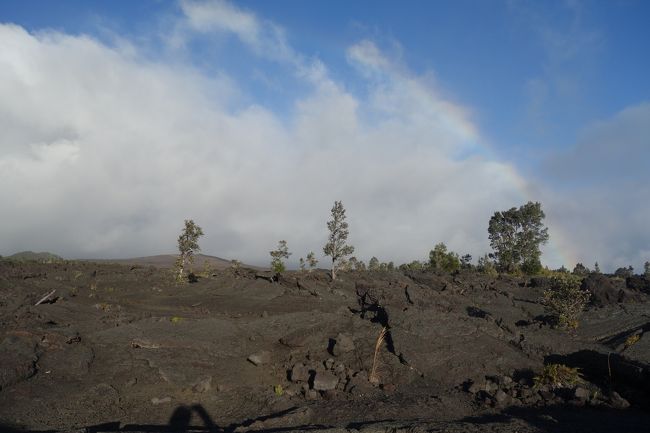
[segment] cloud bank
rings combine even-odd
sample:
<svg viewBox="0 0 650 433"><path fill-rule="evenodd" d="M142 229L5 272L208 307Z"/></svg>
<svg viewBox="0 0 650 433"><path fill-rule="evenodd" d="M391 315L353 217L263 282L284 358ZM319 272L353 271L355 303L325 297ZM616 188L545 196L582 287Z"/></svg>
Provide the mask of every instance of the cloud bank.
<svg viewBox="0 0 650 433"><path fill-rule="evenodd" d="M0 138L0 199L3 203L2 253L23 249L53 250L69 257L129 256L172 251L184 218L193 218L205 229L204 252L263 264L279 239L286 239L296 256L320 250L326 236L325 223L334 200L343 200L349 215L351 239L362 259L373 255L397 261L423 257L435 242L444 241L454 248L482 253L487 247L485 226L492 210L520 200L510 167L471 153L480 138L463 108L443 99L417 77L398 72L369 40L349 48L348 58L358 71L367 75L368 93L364 100L345 91L344 86L329 79L323 65L314 64L319 73L310 75L311 91L295 101L291 115L285 119L254 103L236 112L227 108L237 93L234 77L206 77L196 68L149 61L138 56L135 47L111 47L87 36L72 36L55 32L31 34L17 25L0 26L0 126L4 132ZM224 13L239 14L229 30L253 45L259 45L256 18L231 8ZM201 29L222 21L214 15L211 24L195 20L190 9L186 19Z"/></svg>
<svg viewBox="0 0 650 433"><path fill-rule="evenodd" d="M251 52L282 65L307 90L291 101L289 113L279 113L242 96L242 83L222 70L206 72L196 65L152 58L124 40L115 46L89 36L76 36L54 31L31 33L16 25L0 25L0 145L1 255L27 249L52 251L68 257L124 257L172 252L185 218L193 218L207 233L201 243L204 253L265 265L278 240L286 239L295 260L313 250L320 257L327 233L325 224L334 200L344 201L356 256L367 261L372 256L398 263L424 258L436 242L445 242L454 251L476 255L488 252L487 223L493 212L541 198L552 225L572 234L572 238L559 236L566 247L598 252L601 264L629 260L628 248L636 248L628 230L633 218L638 229L648 218L647 206L613 227L621 208L601 211L602 232L628 239L615 251L606 252L611 237L596 238L585 223L585 209L604 203L592 189L581 190L584 206L571 199L572 190L551 185L536 194L510 164L493 159L467 108L444 97L432 76L419 76L384 54L371 40L358 41L341 54L365 85L364 94L355 94L330 77L325 63L292 50L281 28L229 3L182 1L174 49L183 49L182 38L212 38L215 33L233 35ZM548 171L571 177L572 158L582 161L582 146L602 146L599 158L609 158L614 142L594 143L588 130L584 139L567 158L549 162ZM647 106L640 106L641 113L625 114L592 130L597 137L607 137L602 128L615 134L620 121L647 125ZM563 254L551 252L546 261L558 267ZM639 184L640 198L648 198L648 188Z"/></svg>

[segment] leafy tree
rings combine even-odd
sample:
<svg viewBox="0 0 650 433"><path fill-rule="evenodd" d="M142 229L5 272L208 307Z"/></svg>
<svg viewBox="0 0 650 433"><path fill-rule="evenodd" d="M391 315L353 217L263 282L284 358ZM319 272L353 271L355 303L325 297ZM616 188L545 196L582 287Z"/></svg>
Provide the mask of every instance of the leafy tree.
<svg viewBox="0 0 650 433"><path fill-rule="evenodd" d="M615 272L614 275L617 277L622 278L626 278L630 277L634 275L634 271L632 266L628 266L628 268L622 267L618 268Z"/></svg>
<svg viewBox="0 0 650 433"><path fill-rule="evenodd" d="M336 279L336 272L341 261L354 252L354 247L346 244L349 233L348 228L348 224L346 220L345 210L341 201L335 201L333 208L331 210L331 220L327 222L327 226L330 232L328 240L323 249L324 254L331 257L332 261L331 276L333 281Z"/></svg>
<svg viewBox="0 0 650 433"><path fill-rule="evenodd" d="M439 243L430 251L429 258L429 265L432 270L440 272L453 272L460 269L461 261L456 253L449 251L444 243Z"/></svg>
<svg viewBox="0 0 650 433"><path fill-rule="evenodd" d="M379 262L378 258L373 256L370 260L368 264L368 270L371 271L378 271L380 266L380 262Z"/></svg>
<svg viewBox="0 0 650 433"><path fill-rule="evenodd" d="M650 279L650 261L646 261L644 264L644 275L646 279Z"/></svg>
<svg viewBox="0 0 650 433"><path fill-rule="evenodd" d="M194 253L200 251L198 240L204 234L201 228L191 220L184 220L184 226L183 230L178 238L178 242L179 256L175 265L176 273L176 277L179 282L183 281L184 274L186 265L191 265L194 260Z"/></svg>
<svg viewBox="0 0 650 433"><path fill-rule="evenodd" d="M350 269L357 271L364 271L366 270L366 266L364 262L360 260L353 256L353 257L350 258L348 262Z"/></svg>
<svg viewBox="0 0 650 433"><path fill-rule="evenodd" d="M585 276L589 274L590 270L581 263L577 263L574 268L572 272L574 275L579 276Z"/></svg>
<svg viewBox="0 0 650 433"><path fill-rule="evenodd" d="M272 258L271 263L271 268L274 272L279 273L284 272L286 269L283 259L288 259L292 253L288 252L287 242L284 240L279 240L277 249L269 252Z"/></svg>
<svg viewBox="0 0 650 433"><path fill-rule="evenodd" d="M311 252L307 254L306 258L307 264L309 268L309 272L311 272L315 267L317 265L318 261L315 257L315 253Z"/></svg>
<svg viewBox="0 0 650 433"><path fill-rule="evenodd" d="M490 220L488 229L490 244L494 251L493 256L496 260L499 270L506 272L514 272L520 269L530 272L542 270L540 260L541 255L540 246L548 241L549 237L547 227L546 229L541 221L546 217L539 202L530 202L518 208L514 208L501 212L495 212Z"/></svg>

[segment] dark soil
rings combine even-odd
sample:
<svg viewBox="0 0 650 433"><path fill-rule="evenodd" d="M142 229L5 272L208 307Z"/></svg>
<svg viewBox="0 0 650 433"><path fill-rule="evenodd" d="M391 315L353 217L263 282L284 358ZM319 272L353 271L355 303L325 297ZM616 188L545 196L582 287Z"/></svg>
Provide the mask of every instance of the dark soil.
<svg viewBox="0 0 650 433"><path fill-rule="evenodd" d="M156 432L160 431L503 432L646 432L650 423L650 307L646 283L594 278L585 283L598 297L582 317L579 330L571 333L551 327L553 321L539 302L544 285L543 279L492 277L477 274L437 275L430 273L344 273L333 283L325 271L273 275L252 269L221 269L190 284L174 285L167 270L160 267L81 262L47 264L0 262L0 431ZM585 380L575 386L534 386L533 378L549 362L580 368ZM379 348L373 375L373 361L378 336L385 327L385 337ZM54 294L38 306L34 305L54 289Z"/></svg>

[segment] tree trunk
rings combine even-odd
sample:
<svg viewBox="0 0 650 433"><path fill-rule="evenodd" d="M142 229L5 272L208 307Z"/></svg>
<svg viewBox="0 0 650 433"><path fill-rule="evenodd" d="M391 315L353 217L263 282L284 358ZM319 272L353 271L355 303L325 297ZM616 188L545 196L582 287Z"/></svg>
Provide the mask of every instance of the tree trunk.
<svg viewBox="0 0 650 433"><path fill-rule="evenodd" d="M335 261L333 258L332 262L331 275L333 282L336 278L336 270Z"/></svg>

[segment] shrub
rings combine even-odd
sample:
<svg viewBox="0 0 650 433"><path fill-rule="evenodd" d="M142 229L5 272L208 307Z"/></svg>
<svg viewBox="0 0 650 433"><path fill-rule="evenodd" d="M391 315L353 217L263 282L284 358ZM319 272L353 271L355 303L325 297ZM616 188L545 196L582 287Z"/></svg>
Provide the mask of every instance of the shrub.
<svg viewBox="0 0 650 433"><path fill-rule="evenodd" d="M574 329L578 327L578 318L586 306L590 299L591 293L580 288L580 279L568 274L562 274L552 277L552 281L551 288L544 291L542 302L547 308L556 318L560 327L568 329Z"/></svg>
<svg viewBox="0 0 650 433"><path fill-rule="evenodd" d="M562 364L549 364L544 366L542 372L538 375L534 377L534 387L538 389L544 386L548 386L552 389L561 388L571 388L583 382L582 376L578 368L572 368Z"/></svg>

